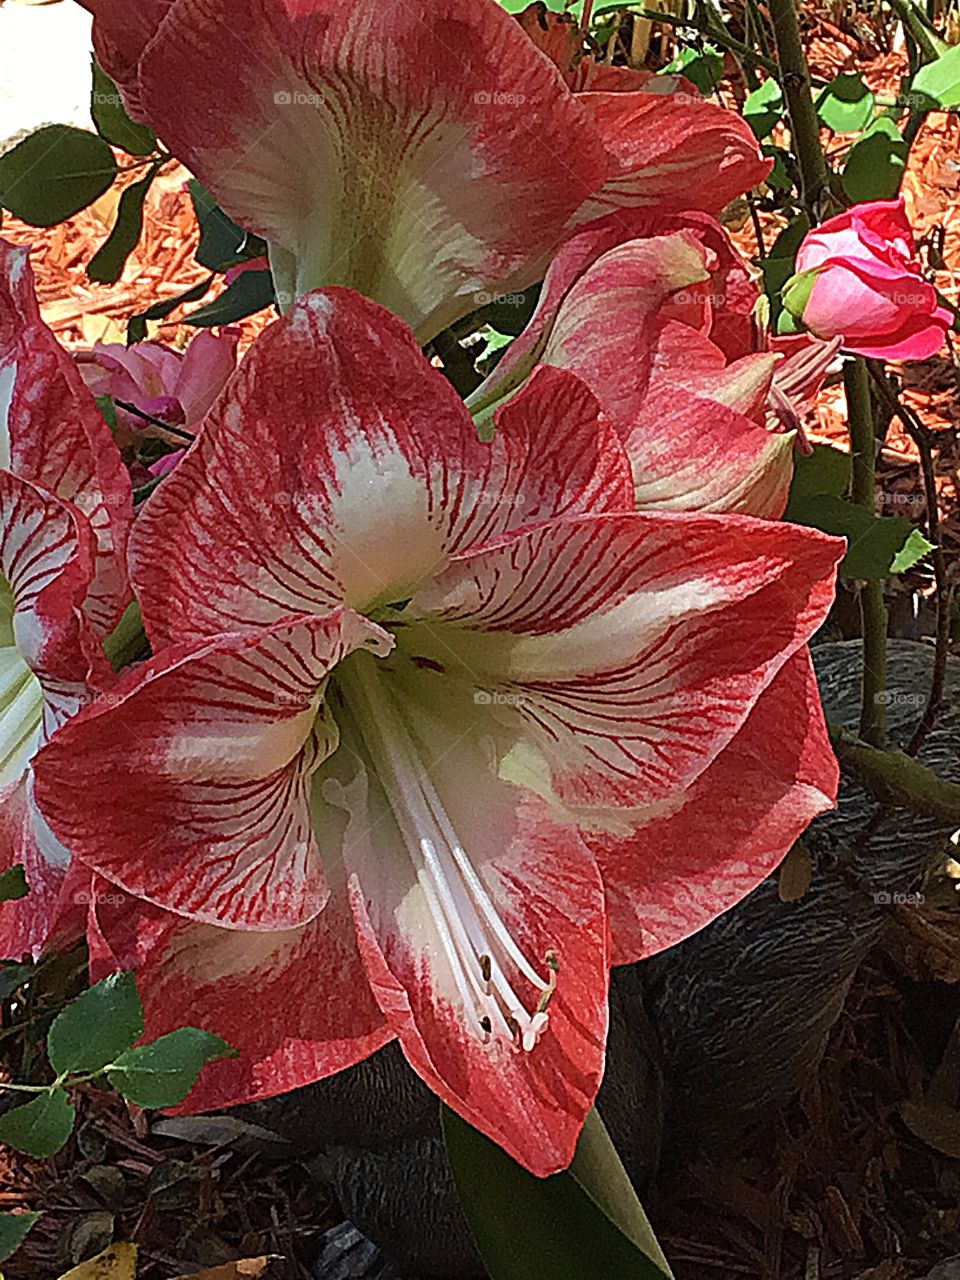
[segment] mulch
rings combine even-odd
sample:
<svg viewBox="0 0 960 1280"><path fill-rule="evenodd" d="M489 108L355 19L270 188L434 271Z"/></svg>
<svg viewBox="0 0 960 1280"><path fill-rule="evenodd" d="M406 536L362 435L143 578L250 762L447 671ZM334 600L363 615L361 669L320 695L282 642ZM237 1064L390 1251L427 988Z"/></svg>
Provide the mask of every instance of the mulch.
<svg viewBox="0 0 960 1280"><path fill-rule="evenodd" d="M960 1280L960 930L959 881L943 871L934 878L921 905L894 908L888 938L860 969L821 1068L799 1099L722 1162L702 1161L659 1188L650 1212L679 1280L921 1280L942 1263L932 1280ZM299 1165L243 1151L242 1144L197 1145L151 1132L145 1119L117 1098L88 1087L80 1100L82 1123L65 1153L42 1163L0 1152L0 1209L41 1206L46 1212L22 1251L4 1267L11 1280L49 1280L114 1237L141 1243L141 1280L158 1280L239 1257L282 1254L282 1280L304 1280L318 1235L336 1220L336 1211ZM171 165L148 196L144 236L116 286L89 283L82 269L111 226L116 190L62 226L43 231L4 217L0 235L31 247L44 316L67 347L122 340L128 316L196 284L207 274L192 261L197 234L182 170ZM926 261L944 295L960 301L960 118L931 114L914 146L904 188ZM935 436L942 542L955 569L960 548L960 369L951 350L930 360L898 368L906 400ZM848 6L806 6L810 60L821 77L858 70L874 90L894 94L906 66L902 52L888 52L871 21ZM892 422L881 458L879 508L923 523L925 508L917 451L897 421ZM842 385L825 386L810 424L812 438L847 448ZM181 347L195 331L182 323L182 310L150 330L152 336ZM245 347L272 317L263 313L241 323ZM904 591L930 596L930 574L911 574ZM752 227L748 219L735 233L746 253L757 250ZM763 233L768 245L783 221L776 214L762 214Z"/></svg>

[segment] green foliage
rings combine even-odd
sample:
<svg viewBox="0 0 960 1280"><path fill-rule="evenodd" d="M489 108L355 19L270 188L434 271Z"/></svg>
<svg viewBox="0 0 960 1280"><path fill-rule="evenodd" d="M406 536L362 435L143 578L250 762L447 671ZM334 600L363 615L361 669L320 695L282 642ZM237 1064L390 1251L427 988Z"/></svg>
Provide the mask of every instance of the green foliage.
<svg viewBox="0 0 960 1280"><path fill-rule="evenodd" d="M75 1109L63 1088L51 1087L26 1104L14 1107L0 1117L0 1143L5 1143L17 1150L36 1158L48 1158L61 1149L71 1135L75 1119Z"/></svg>
<svg viewBox="0 0 960 1280"><path fill-rule="evenodd" d="M902 517L877 517L862 507L846 500L843 496L849 481L850 457L828 446L815 446L813 456L797 459L785 520L848 539L848 549L839 569L842 576L862 580L880 580L909 569L931 549L931 544L910 521Z"/></svg>
<svg viewBox="0 0 960 1280"><path fill-rule="evenodd" d="M210 270L220 272L245 260L265 255L267 251L266 243L262 239L247 232L226 215L219 207L204 186L196 179L191 178L187 184L200 230L200 240L195 255L196 261Z"/></svg>
<svg viewBox="0 0 960 1280"><path fill-rule="evenodd" d="M34 973L35 966L31 964L4 963L0 971L0 1001L8 1000L18 989L31 979Z"/></svg>
<svg viewBox="0 0 960 1280"><path fill-rule="evenodd" d="M214 281L215 277L212 273L208 278L180 294L157 303L140 313L131 316L127 324L127 341L128 345L143 341L147 336L147 322L164 319L180 306L198 300L208 292Z"/></svg>
<svg viewBox="0 0 960 1280"><path fill-rule="evenodd" d="M896 197L906 164L908 147L893 119L888 116L878 116L863 133L850 152L842 176L843 187L850 200L856 203Z"/></svg>
<svg viewBox="0 0 960 1280"><path fill-rule="evenodd" d="M273 304L275 299L272 275L270 270L246 271L236 277L219 296L210 303L196 311L185 316L184 322L197 327L207 327L234 323Z"/></svg>
<svg viewBox="0 0 960 1280"><path fill-rule="evenodd" d="M48 227L63 221L88 206L108 189L117 175L117 166L109 144L97 134L57 123L38 129L0 157L0 203L13 214L31 225Z"/></svg>
<svg viewBox="0 0 960 1280"><path fill-rule="evenodd" d="M21 1214L5 1213L0 1213L0 1261L3 1261L19 1248L26 1236L41 1216L40 1212L30 1212Z"/></svg>
<svg viewBox="0 0 960 1280"><path fill-rule="evenodd" d="M582 1134L574 1162L567 1171L542 1179L529 1174L500 1148L445 1107L442 1112L444 1137L462 1205L491 1280L526 1280L539 1275L554 1280L582 1280L587 1276L601 1276L606 1280L664 1280L670 1273L651 1259L650 1253L660 1253L642 1211L598 1116L592 1112Z"/></svg>
<svg viewBox="0 0 960 1280"><path fill-rule="evenodd" d="M133 973L121 972L110 976L85 991L61 1012L51 1026L47 1040L48 1055L52 1066L60 1077L68 1072L83 1073L100 1070L133 1045L143 1032L143 1013Z"/></svg>
<svg viewBox="0 0 960 1280"><path fill-rule="evenodd" d="M796 254L804 237L811 227L806 214L800 214L781 231L766 257L760 260L759 265L763 277L764 289L770 303L770 325L776 332L782 309L781 291L794 272Z"/></svg>
<svg viewBox="0 0 960 1280"><path fill-rule="evenodd" d="M934 61L922 66L914 77L911 84L911 92L920 95L929 100L929 106L949 107L960 105L960 45L956 45L945 52Z"/></svg>
<svg viewBox="0 0 960 1280"><path fill-rule="evenodd" d="M94 59L92 63L92 79L90 109L93 122L98 134L109 143L135 156L149 156L157 150L157 138L149 127L132 121L126 111L117 86Z"/></svg>
<svg viewBox="0 0 960 1280"><path fill-rule="evenodd" d="M707 44L699 48L684 48L676 58L664 68L664 74L680 74L693 83L705 96L714 92L719 85L723 70L723 56L714 46Z"/></svg>
<svg viewBox="0 0 960 1280"><path fill-rule="evenodd" d="M875 97L859 75L841 72L821 93L816 101L817 112L822 122L833 131L839 133L857 133L866 127L872 118L876 104Z"/></svg>
<svg viewBox="0 0 960 1280"><path fill-rule="evenodd" d="M19 900L26 896L29 891L29 886L26 880L24 868L21 864L15 864L0 874L0 902Z"/></svg>
<svg viewBox="0 0 960 1280"><path fill-rule="evenodd" d="M98 250L87 266L87 274L90 279L105 284L112 284L119 280L127 259L139 241L142 230L144 201L158 169L154 168L146 177L124 189L120 197L116 219L108 239Z"/></svg>
<svg viewBox="0 0 960 1280"><path fill-rule="evenodd" d="M191 1090L203 1066L212 1061L236 1055L232 1047L212 1033L188 1026L168 1034L151 1043L131 1049L118 1058L106 1073L109 1081L125 1097L141 1106L155 1108L173 1106L183 1100Z"/></svg>
<svg viewBox="0 0 960 1280"><path fill-rule="evenodd" d="M748 95L743 106L743 116L759 141L767 138L783 115L784 109L784 101L781 87L776 80L770 77Z"/></svg>
<svg viewBox="0 0 960 1280"><path fill-rule="evenodd" d="M76 1112L66 1090L72 1085L105 1075L121 1094L140 1105L150 1107L174 1105L187 1095L205 1064L235 1053L231 1046L213 1034L193 1027L182 1028L147 1044L132 1047L143 1032L143 1012L133 974L126 972L109 976L80 994L52 1022L47 1039L48 1057L58 1078L48 1087L8 1084L0 1088L37 1094L32 1100L0 1115L0 1142L40 1159L55 1154L71 1136ZM10 966L16 970L8 994L32 975L32 966Z"/></svg>

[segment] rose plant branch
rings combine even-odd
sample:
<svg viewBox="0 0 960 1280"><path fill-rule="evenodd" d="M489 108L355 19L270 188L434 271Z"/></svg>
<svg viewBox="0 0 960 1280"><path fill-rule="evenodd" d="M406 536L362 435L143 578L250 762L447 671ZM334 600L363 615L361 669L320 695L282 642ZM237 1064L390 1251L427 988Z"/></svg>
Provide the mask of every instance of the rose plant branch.
<svg viewBox="0 0 960 1280"><path fill-rule="evenodd" d="M863 662L860 734L871 746L881 747L885 736L885 710L887 619L882 580L861 583L860 602L863 637ZM864 358L857 356L844 362L844 378L852 456L851 500L874 515L875 511L877 446L868 372Z"/></svg>
<svg viewBox="0 0 960 1280"><path fill-rule="evenodd" d="M918 814L930 816L949 823L960 823L960 785L944 779L903 750L888 747L879 749L865 742L862 738L841 726L829 724L830 739L841 765L881 802L901 805Z"/></svg>
<svg viewBox="0 0 960 1280"><path fill-rule="evenodd" d="M944 694L949 646L950 615L953 592L940 535L938 497L930 433L914 412L904 404L885 373L882 362L868 361L867 365L874 387L888 409L898 417L917 447L924 486L927 514L927 532L933 547L931 554L936 586L936 635L934 664L928 697L921 720L907 748L908 754L916 754L935 722Z"/></svg>

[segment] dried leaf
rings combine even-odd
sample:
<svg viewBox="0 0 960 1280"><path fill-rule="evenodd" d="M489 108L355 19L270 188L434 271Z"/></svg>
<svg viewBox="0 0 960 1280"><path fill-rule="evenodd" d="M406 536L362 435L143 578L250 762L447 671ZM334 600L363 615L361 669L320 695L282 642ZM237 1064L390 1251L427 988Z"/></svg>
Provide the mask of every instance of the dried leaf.
<svg viewBox="0 0 960 1280"><path fill-rule="evenodd" d="M198 1272L190 1276L179 1276L174 1280L256 1280L265 1274L270 1263L277 1259L277 1255L264 1255L259 1257L238 1260Z"/></svg>
<svg viewBox="0 0 960 1280"><path fill-rule="evenodd" d="M60 1280L135 1280L137 1252L138 1246L132 1243L114 1243L94 1257L73 1268L60 1277Z"/></svg>
<svg viewBox="0 0 960 1280"><path fill-rule="evenodd" d="M813 869L811 857L803 843L796 842L780 865L778 888L780 901L784 903L795 902L802 898L809 888L812 881Z"/></svg>
<svg viewBox="0 0 960 1280"><path fill-rule="evenodd" d="M954 1159L960 1159L960 1112L955 1107L941 1103L925 1101L920 1103L906 1102L900 1107L901 1116L909 1129L928 1146Z"/></svg>

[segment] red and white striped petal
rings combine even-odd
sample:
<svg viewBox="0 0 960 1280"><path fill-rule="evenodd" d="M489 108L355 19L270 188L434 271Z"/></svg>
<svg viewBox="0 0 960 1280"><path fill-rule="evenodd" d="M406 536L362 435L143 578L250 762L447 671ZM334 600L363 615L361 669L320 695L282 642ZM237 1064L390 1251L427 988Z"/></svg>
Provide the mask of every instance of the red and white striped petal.
<svg viewBox="0 0 960 1280"><path fill-rule="evenodd" d="M702 398L660 379L650 387L623 442L633 467L636 509L702 512L727 512L778 520L786 508L793 471L793 434L774 433L718 401ZM772 376L773 358L766 371Z"/></svg>
<svg viewBox="0 0 960 1280"><path fill-rule="evenodd" d="M38 803L54 833L75 855L129 893L193 919L240 929L273 930L294 927L315 918L327 900L327 888L310 818L309 801L312 773L337 742L337 729L321 706L324 679L341 658L360 646L389 652L391 637L349 610L326 616L295 619L257 633L221 636L205 646L173 646L127 677L109 697L72 718L35 759Z"/></svg>
<svg viewBox="0 0 960 1280"><path fill-rule="evenodd" d="M717 105L692 99L688 93L663 94L640 90L632 92L588 92L577 94L577 101L588 108L611 156L612 172L601 192L579 210L574 221L579 226L616 208L649 208L662 212L694 209L718 214L728 202L764 180L772 167L746 123L737 115Z"/></svg>
<svg viewBox="0 0 960 1280"><path fill-rule="evenodd" d="M550 767L539 771L563 804L598 815L659 801L690 785L738 732L764 687L825 618L833 597L836 565L846 544L810 530L742 517L657 513L573 518L518 532L460 557L416 596L403 616L411 618L410 634L399 638L405 652L419 644L421 655L489 691L520 753L511 767L536 780L538 760Z"/></svg>
<svg viewBox="0 0 960 1280"><path fill-rule="evenodd" d="M479 305L476 295L496 284L530 284L576 209L606 179L608 158L587 115L568 92L558 72L533 50L519 25L492 2L449 0L407 4L348 4L330 0L176 0L148 43L125 30L140 1L86 0L108 71L118 70L137 110L234 218L272 243L274 269L295 258L289 279L280 271L278 287L302 292L318 285L346 284L376 298L412 324L423 341ZM135 83L130 84L130 52L141 47Z"/></svg>
<svg viewBox="0 0 960 1280"><path fill-rule="evenodd" d="M493 442L483 443L461 399L420 353L410 329L375 303L348 290L334 289L310 293L261 336L206 419L203 435L147 505L131 540L133 571L148 633L155 645L274 622L291 613L326 612L344 603L363 612L406 599L449 555L522 524L573 510L603 510L625 503L626 461L608 427L598 428L598 405L572 375L543 374L501 416Z"/></svg>
<svg viewBox="0 0 960 1280"><path fill-rule="evenodd" d="M340 686L344 748L326 765L314 811L321 847L335 849L347 870L361 953L374 994L411 1065L440 1097L535 1173L545 1175L567 1166L602 1073L607 1014L608 944L601 878L575 827L561 822L541 799L500 779L488 745L489 707L475 703L471 692L429 669L407 698L403 680L368 661L366 675L356 670Z"/></svg>
<svg viewBox="0 0 960 1280"><path fill-rule="evenodd" d="M96 536L98 551L95 578L83 607L101 635L113 627L130 598L125 568L126 540L133 516L131 483L105 421L73 361L39 316L27 250L0 241L0 466L41 485L76 506L87 517Z"/></svg>
<svg viewBox="0 0 960 1280"><path fill-rule="evenodd" d="M112 672L82 607L94 573L95 547L93 535L82 515L51 493L7 471L0 471L0 869L23 865L30 891L25 899L0 905L0 954L17 956L38 951L47 939L60 912L58 904L69 856L48 830L33 800L30 763L41 743L60 724L112 680Z"/></svg>
<svg viewBox="0 0 960 1280"><path fill-rule="evenodd" d="M320 915L299 929L254 934L193 922L126 895L114 885L94 875L88 894L90 909L88 933L93 981L119 969L135 969L144 1006L145 1033L149 1040L188 1024L219 1035L238 1050L238 1056L207 1065L190 1095L176 1110L189 1113L224 1107L286 1092L353 1066L394 1037L372 995L358 952L354 928L343 887L335 889Z"/></svg>
<svg viewBox="0 0 960 1280"><path fill-rule="evenodd" d="M829 741L809 653L805 648L792 657L761 696L737 736L688 790L645 817L630 838L587 837L596 852L607 889L615 964L626 964L676 944L740 901L769 874L816 815L835 807L839 771Z"/></svg>

